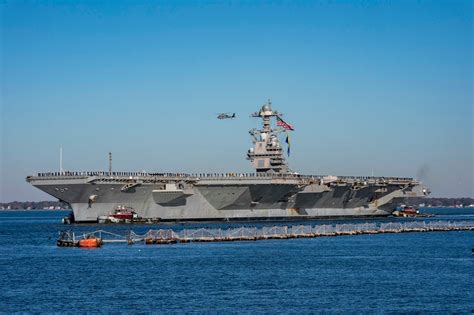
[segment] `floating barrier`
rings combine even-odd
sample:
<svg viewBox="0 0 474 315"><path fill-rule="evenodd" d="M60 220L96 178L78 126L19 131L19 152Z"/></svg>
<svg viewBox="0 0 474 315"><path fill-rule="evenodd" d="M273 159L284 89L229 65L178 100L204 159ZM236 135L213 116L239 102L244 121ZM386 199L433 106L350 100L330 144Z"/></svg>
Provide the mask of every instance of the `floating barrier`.
<svg viewBox="0 0 474 315"><path fill-rule="evenodd" d="M62 231L57 241L57 246L62 247L71 247L78 246L78 241L75 240L75 236L73 232L67 231Z"/></svg>
<svg viewBox="0 0 474 315"><path fill-rule="evenodd" d="M474 221L415 221L409 222L371 223L324 225L309 225L246 227L184 229L179 231L168 229L150 230L144 235L139 235L131 231L125 236L101 230L85 234L77 238L73 232L62 232L56 244L63 247L80 246L81 242L91 239L99 239L101 243L125 243L132 244L141 241L148 245L166 245L179 243L202 242L220 242L243 241L272 240L284 239L305 238L347 236L372 234L423 232L466 231L474 231Z"/></svg>
<svg viewBox="0 0 474 315"><path fill-rule="evenodd" d="M125 236L118 234L102 230L92 232L88 233L84 233L76 236L75 232L69 231L63 231L59 232L59 237L57 241L57 246L62 247L73 247L92 248L96 248L100 247L105 243L124 243L133 244L137 241L142 241L144 238L138 238L136 234L131 231Z"/></svg>

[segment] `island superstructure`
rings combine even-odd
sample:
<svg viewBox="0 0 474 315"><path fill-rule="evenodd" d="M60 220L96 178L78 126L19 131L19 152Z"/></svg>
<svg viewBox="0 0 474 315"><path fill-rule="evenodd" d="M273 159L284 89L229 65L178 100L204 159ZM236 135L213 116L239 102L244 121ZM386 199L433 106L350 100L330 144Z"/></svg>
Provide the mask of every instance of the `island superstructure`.
<svg viewBox="0 0 474 315"><path fill-rule="evenodd" d="M249 220L265 220L314 219L321 218L386 216L391 214L394 209L404 198L424 196L430 192L420 182L412 178L392 177L301 175L290 170L279 138L279 134L293 128L281 119L282 114L273 110L270 102L251 116L262 119L262 128L249 130L254 145L246 154L255 169L255 173L200 173L196 174L98 171L76 172L63 171L59 172L41 173L25 178L29 183L54 197L71 205L76 222L97 222L99 217L109 215L118 207L126 207L134 210L137 216L144 219L168 221ZM274 128L271 122L277 122Z"/></svg>

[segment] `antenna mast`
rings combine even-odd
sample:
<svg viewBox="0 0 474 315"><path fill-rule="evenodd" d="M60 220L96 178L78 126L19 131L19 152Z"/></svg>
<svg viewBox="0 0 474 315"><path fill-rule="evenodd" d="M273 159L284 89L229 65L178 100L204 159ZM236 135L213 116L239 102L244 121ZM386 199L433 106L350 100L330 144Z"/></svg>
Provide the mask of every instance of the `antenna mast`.
<svg viewBox="0 0 474 315"><path fill-rule="evenodd" d="M112 154L113 153L109 152L109 174L113 173L112 172Z"/></svg>
<svg viewBox="0 0 474 315"><path fill-rule="evenodd" d="M63 150L61 145L60 147L60 161L59 170L61 174L64 172L63 169Z"/></svg>

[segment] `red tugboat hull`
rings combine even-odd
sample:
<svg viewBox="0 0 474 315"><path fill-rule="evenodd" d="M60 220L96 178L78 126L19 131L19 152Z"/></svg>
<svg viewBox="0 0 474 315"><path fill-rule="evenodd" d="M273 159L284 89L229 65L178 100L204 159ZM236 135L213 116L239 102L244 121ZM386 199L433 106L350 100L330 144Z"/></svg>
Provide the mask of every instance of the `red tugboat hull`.
<svg viewBox="0 0 474 315"><path fill-rule="evenodd" d="M133 218L133 213L116 213L110 216L113 217L117 219L124 220L132 220Z"/></svg>

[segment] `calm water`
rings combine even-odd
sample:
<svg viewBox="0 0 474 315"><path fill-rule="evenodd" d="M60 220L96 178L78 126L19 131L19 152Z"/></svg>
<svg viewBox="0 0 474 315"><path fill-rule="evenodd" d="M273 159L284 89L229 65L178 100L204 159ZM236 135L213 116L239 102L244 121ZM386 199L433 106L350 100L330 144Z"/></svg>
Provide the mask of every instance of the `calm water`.
<svg viewBox="0 0 474 315"><path fill-rule="evenodd" d="M474 232L420 233L369 235L346 237L222 243L202 243L159 246L108 244L100 249L59 248L55 246L57 231L66 227L58 223L65 212L16 212L0 212L0 312L177 312L310 312L319 311L342 312L350 311L389 312L406 312L421 311L474 313L474 256L470 253L474 245ZM474 213L459 215L444 214L437 219L474 220ZM79 226L73 230L96 230L98 226ZM135 226L137 232L148 230L152 226ZM130 227L110 227L106 229L126 230Z"/></svg>

